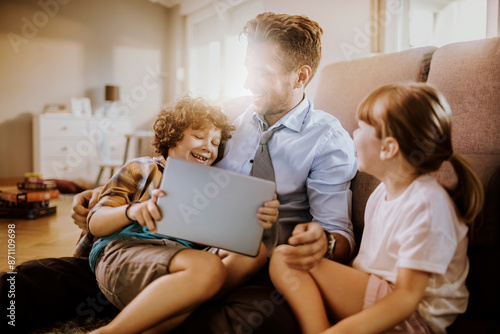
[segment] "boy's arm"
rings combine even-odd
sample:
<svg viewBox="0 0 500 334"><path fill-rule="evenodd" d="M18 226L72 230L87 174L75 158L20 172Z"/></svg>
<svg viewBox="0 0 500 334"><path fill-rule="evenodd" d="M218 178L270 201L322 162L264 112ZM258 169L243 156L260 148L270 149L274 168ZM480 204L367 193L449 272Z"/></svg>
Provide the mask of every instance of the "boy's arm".
<svg viewBox="0 0 500 334"><path fill-rule="evenodd" d="M161 215L156 203L157 197L162 197L166 194L158 188L152 191L150 199L144 202L133 202L117 207L103 206L96 210L89 220L89 228L92 234L97 237L102 237L110 235L124 228L134 221L138 222L141 226L147 226L151 233L156 233L156 225L155 221L161 219Z"/></svg>
<svg viewBox="0 0 500 334"><path fill-rule="evenodd" d="M430 273L418 270L403 268L399 268L396 283L394 291L370 307L342 320L332 327L324 332L324 334L345 333L378 333L383 332L395 326L403 321L407 318L416 310L419 303L423 297L430 277Z"/></svg>

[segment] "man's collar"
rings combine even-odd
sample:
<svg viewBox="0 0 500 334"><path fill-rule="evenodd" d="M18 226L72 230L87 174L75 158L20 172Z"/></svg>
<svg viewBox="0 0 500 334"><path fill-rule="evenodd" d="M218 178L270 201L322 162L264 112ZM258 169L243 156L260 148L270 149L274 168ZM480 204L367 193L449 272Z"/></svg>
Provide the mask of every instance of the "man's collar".
<svg viewBox="0 0 500 334"><path fill-rule="evenodd" d="M270 128L276 127L282 124L286 127L297 132L300 132L303 122L311 107L311 103L305 94L303 99L296 107L286 114ZM261 129L267 130L269 127L266 122L263 116L254 112L253 113L253 120L258 123Z"/></svg>

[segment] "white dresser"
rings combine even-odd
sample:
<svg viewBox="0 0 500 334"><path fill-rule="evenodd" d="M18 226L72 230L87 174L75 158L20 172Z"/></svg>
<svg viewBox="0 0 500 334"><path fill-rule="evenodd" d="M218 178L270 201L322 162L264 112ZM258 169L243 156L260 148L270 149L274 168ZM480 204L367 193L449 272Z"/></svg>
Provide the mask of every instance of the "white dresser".
<svg viewBox="0 0 500 334"><path fill-rule="evenodd" d="M129 118L118 118L75 116L71 114L43 114L34 116L33 125L33 146L34 172L42 173L44 178L53 178L71 180L94 181L98 174L100 161L123 160L126 140L124 134L132 130L132 124Z"/></svg>

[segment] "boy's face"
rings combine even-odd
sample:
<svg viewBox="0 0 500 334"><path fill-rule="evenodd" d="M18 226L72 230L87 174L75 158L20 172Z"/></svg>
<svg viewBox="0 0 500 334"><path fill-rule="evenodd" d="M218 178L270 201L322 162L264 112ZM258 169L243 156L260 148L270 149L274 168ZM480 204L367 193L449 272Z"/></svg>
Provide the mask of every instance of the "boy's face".
<svg viewBox="0 0 500 334"><path fill-rule="evenodd" d="M172 157L197 163L209 166L214 162L218 155L218 146L220 145L221 137L221 130L212 126L210 126L205 129L194 129L190 127L184 131L182 140L177 143L175 147L170 148L168 151L168 157Z"/></svg>

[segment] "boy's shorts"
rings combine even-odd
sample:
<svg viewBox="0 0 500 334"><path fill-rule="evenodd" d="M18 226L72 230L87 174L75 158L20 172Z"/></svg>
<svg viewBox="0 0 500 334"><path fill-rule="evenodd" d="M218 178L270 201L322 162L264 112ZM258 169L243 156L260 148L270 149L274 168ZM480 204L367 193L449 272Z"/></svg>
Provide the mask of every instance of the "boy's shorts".
<svg viewBox="0 0 500 334"><path fill-rule="evenodd" d="M102 251L97 260L95 271L96 278L100 289L109 301L115 306L121 310L130 302L147 286L156 279L164 275L169 274L169 266L172 259L179 251L186 249L191 249L178 242L166 239L147 239L143 240L135 238L117 238L109 243ZM206 251L211 251L207 247Z"/></svg>
<svg viewBox="0 0 500 334"><path fill-rule="evenodd" d="M369 279L366 290L365 295L363 309L365 309L373 305L378 301L393 292L394 288L393 284L377 276L372 274ZM385 333L407 333L412 334L419 333L432 333L426 322L416 310L403 322L393 328Z"/></svg>

